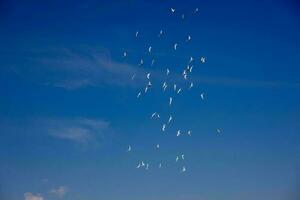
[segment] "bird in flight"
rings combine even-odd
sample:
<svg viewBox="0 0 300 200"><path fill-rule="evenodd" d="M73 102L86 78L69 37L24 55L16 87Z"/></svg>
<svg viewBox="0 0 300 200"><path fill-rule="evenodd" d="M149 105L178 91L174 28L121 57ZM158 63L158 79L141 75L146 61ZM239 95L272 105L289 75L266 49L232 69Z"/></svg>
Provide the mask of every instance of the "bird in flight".
<svg viewBox="0 0 300 200"><path fill-rule="evenodd" d="M181 130L178 130L177 133L176 137L177 135L177 137L181 135Z"/></svg>
<svg viewBox="0 0 300 200"><path fill-rule="evenodd" d="M136 31L135 37L138 37L139 31Z"/></svg>
<svg viewBox="0 0 300 200"><path fill-rule="evenodd" d="M169 106L171 106L173 99L172 97L169 97Z"/></svg>
<svg viewBox="0 0 300 200"><path fill-rule="evenodd" d="M171 12L174 13L175 12L175 8L171 8Z"/></svg>
<svg viewBox="0 0 300 200"><path fill-rule="evenodd" d="M140 91L137 95L137 98L139 98L141 94L141 93Z"/></svg>
<svg viewBox="0 0 300 200"><path fill-rule="evenodd" d="M200 59L201 63L205 63L206 62L206 58L205 57L201 57Z"/></svg>
<svg viewBox="0 0 300 200"><path fill-rule="evenodd" d="M167 124L163 124L162 129L163 133L165 131L166 125Z"/></svg>
<svg viewBox="0 0 300 200"><path fill-rule="evenodd" d="M172 116L170 114L168 121L168 123L170 123L172 119Z"/></svg>
<svg viewBox="0 0 300 200"><path fill-rule="evenodd" d="M174 45L174 50L178 50L177 49L178 44L176 42Z"/></svg>
<svg viewBox="0 0 300 200"><path fill-rule="evenodd" d="M200 96L203 101L204 99L204 93L201 93Z"/></svg>
<svg viewBox="0 0 300 200"><path fill-rule="evenodd" d="M129 144L127 151L128 152L130 152L132 148Z"/></svg>
<svg viewBox="0 0 300 200"><path fill-rule="evenodd" d="M186 168L187 167L183 166L181 171L182 173L186 172Z"/></svg>
<svg viewBox="0 0 300 200"><path fill-rule="evenodd" d="M166 74L169 75L170 71L167 67L167 71Z"/></svg>
<svg viewBox="0 0 300 200"><path fill-rule="evenodd" d="M190 137L192 133L193 132L189 130L187 133Z"/></svg>
<svg viewBox="0 0 300 200"><path fill-rule="evenodd" d="M152 46L149 46L148 51L150 54L152 50Z"/></svg>

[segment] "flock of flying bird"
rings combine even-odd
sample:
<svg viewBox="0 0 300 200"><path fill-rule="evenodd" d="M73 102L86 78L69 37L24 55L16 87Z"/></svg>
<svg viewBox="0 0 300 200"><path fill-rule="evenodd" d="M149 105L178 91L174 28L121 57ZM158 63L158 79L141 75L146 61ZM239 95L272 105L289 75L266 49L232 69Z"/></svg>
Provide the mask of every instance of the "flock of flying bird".
<svg viewBox="0 0 300 200"><path fill-rule="evenodd" d="M182 76L185 81L189 81L188 78L192 72L193 68L194 57L190 57L187 65L185 69L183 69ZM136 97L140 98L143 93L147 93L152 85L151 78L151 73L146 73L146 77L147 83L143 91L139 91ZM176 95L182 92L182 88L180 88L175 83L170 87L167 82L163 82L162 87L163 91L166 91L168 87L173 89ZM149 163L145 162L142 160L137 163L136 168L138 169L143 168L147 171L150 167ZM166 127L170 124L173 119L172 115L169 115L167 122L163 123L161 129L162 132L165 133ZM176 163L185 159L185 154L181 154L174 157ZM157 118L158 119L160 118L160 114L157 112L153 112L150 118L153 119ZM183 173L187 171L186 165L180 166L180 172ZM171 96L169 97L168 106L172 106L173 101L173 97ZM177 9L173 8L170 8L171 15L175 15ZM203 64L207 61L205 57L200 57L200 63ZM176 137L178 137L184 133L179 129L176 134ZM162 37L164 35L164 31L160 29L158 37ZM144 61L142 58L137 66L144 66ZM192 89L194 85L193 81L189 83L188 89ZM206 94L202 92L200 95L201 100L204 100ZM132 151L133 147L129 144L127 151L128 153ZM174 51L176 51L178 47L178 43L175 43L173 46ZM191 35L188 35L186 41L187 42L191 41L192 38ZM151 54L152 52L152 46L148 46L148 53ZM170 69L167 68L165 73L167 77L170 73ZM192 131L189 130L185 133L189 136L192 136ZM193 12L193 14L197 14L199 10L197 7ZM127 51L123 52L123 57L128 57ZM135 36L137 39L139 36L139 31L136 31ZM154 148L158 149L160 148L160 144L156 144ZM134 81L136 74L132 74L131 79ZM221 133L221 129L216 129L216 131L219 135ZM182 20L185 19L185 15L183 13L181 16ZM158 165L158 169L162 167L161 161ZM151 66L155 63L154 59L151 60Z"/></svg>

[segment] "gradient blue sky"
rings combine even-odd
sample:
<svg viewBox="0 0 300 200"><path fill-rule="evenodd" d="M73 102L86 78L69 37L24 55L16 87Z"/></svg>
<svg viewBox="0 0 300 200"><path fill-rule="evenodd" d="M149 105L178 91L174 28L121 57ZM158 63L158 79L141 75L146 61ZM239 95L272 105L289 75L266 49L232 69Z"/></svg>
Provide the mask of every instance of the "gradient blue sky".
<svg viewBox="0 0 300 200"><path fill-rule="evenodd" d="M9 1L0 1L0 199L7 200L40 200L39 195L45 200L65 199L72 200L251 200L294 200L299 199L300 130L300 4L295 0L229 1L141 1L137 0L119 1ZM191 55L197 59L192 78L196 85L192 91L184 91L174 102L174 122L165 137L160 134L161 123L148 120L152 112L160 111L165 119L170 111L167 107L168 95L161 95L157 85L163 81L162 73L168 65L173 73L172 80L176 79ZM129 80L132 74L141 75L147 71L153 72L154 88L147 97L137 100L136 95L145 82L139 77L134 81ZM140 159L148 161L151 166L163 159L165 165L162 169L136 170L135 166ZM178 152L185 152L188 172L182 175L174 159ZM194 130L192 138L184 137L180 139L174 137L177 128ZM153 53L157 63L149 68L150 59L146 52L149 45L153 45ZM175 7L178 13L186 13L186 18L183 22L178 15L170 17L170 7ZM146 65L143 70L136 65L141 57L145 58ZM181 45L188 33L192 35L192 43ZM152 148L158 141L162 146L160 154ZM166 38L156 37L160 29L166 30ZM174 41L180 44L177 52L170 51ZM198 61L201 56L207 57L207 63L201 66ZM128 143L134 147L130 155L125 153ZM205 102L200 100L200 92L206 92ZM197 6L199 10L197 17L190 14ZM224 130L222 135L216 135L216 127ZM140 30L140 38L135 40L135 30ZM128 51L128 58L122 58L123 51Z"/></svg>

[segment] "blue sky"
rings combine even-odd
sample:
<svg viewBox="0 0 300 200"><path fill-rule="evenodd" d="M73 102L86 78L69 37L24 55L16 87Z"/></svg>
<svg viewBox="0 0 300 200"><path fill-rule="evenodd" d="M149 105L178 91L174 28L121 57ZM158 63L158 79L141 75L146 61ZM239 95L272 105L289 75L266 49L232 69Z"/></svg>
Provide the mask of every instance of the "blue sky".
<svg viewBox="0 0 300 200"><path fill-rule="evenodd" d="M28 200L96 200L100 199L115 200L206 200L299 199L300 130L300 59L300 27L299 2L290 0L238 1L140 1L136 0L118 1L14 1L0 1L0 194L0 199L15 200L23 199ZM172 108L168 108L168 97L173 94L169 91L163 95L160 88L163 81L176 82L183 88L187 88L180 75L191 55L196 59L191 79L196 86L191 90L184 89L181 95L177 95ZM161 121L149 120L154 111L160 112L163 120L171 113L174 119L166 134L161 135ZM144 88L146 72L152 72L153 88L139 99L135 97ZM140 159L151 163L148 171L134 169ZM194 131L192 137L175 137L177 129ZM187 158L181 163L175 163L175 156L183 152ZM205 55L207 63L200 65L199 58ZM139 68L138 63L142 56L146 65ZM175 41L179 44L176 53L171 49ZM165 68L170 67L171 75L166 79ZM188 168L185 174L179 172L183 164ZM153 148L156 143L162 144L159 152ZM190 14L197 6L200 10L197 15ZM176 8L175 16L170 15L170 7ZM165 33L164 37L156 37L162 28ZM133 148L132 152L125 153L129 143ZM186 44L185 39L190 33L192 41ZM151 45L154 52L149 56L147 49ZM160 170L156 166L161 160L164 164ZM202 92L206 93L204 102L199 96ZM153 66L148 65L153 57L156 61ZM221 135L216 134L217 127L223 130ZM133 82L130 77L136 72L136 78ZM129 54L126 58L122 57L124 50ZM180 19L181 13L185 13L185 20ZM139 29L139 39L134 37Z"/></svg>

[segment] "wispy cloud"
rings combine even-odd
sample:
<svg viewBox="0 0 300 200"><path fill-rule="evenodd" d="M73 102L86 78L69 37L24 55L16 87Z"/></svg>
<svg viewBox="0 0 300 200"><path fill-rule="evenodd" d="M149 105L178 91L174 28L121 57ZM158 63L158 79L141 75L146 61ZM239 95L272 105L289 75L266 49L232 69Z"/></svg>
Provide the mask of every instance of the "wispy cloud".
<svg viewBox="0 0 300 200"><path fill-rule="evenodd" d="M69 190L68 187L64 186L60 186L57 188L53 189L48 192L51 194L52 194L61 198L66 195Z"/></svg>
<svg viewBox="0 0 300 200"><path fill-rule="evenodd" d="M44 200L44 199L41 194L37 194L35 195L30 192L26 192L24 195L25 200Z"/></svg>
<svg viewBox="0 0 300 200"><path fill-rule="evenodd" d="M106 121L98 119L80 118L76 118L74 119L51 119L43 120L44 128L49 135L55 138L65 140L82 144L94 143L104 138L110 131L109 123Z"/></svg>

